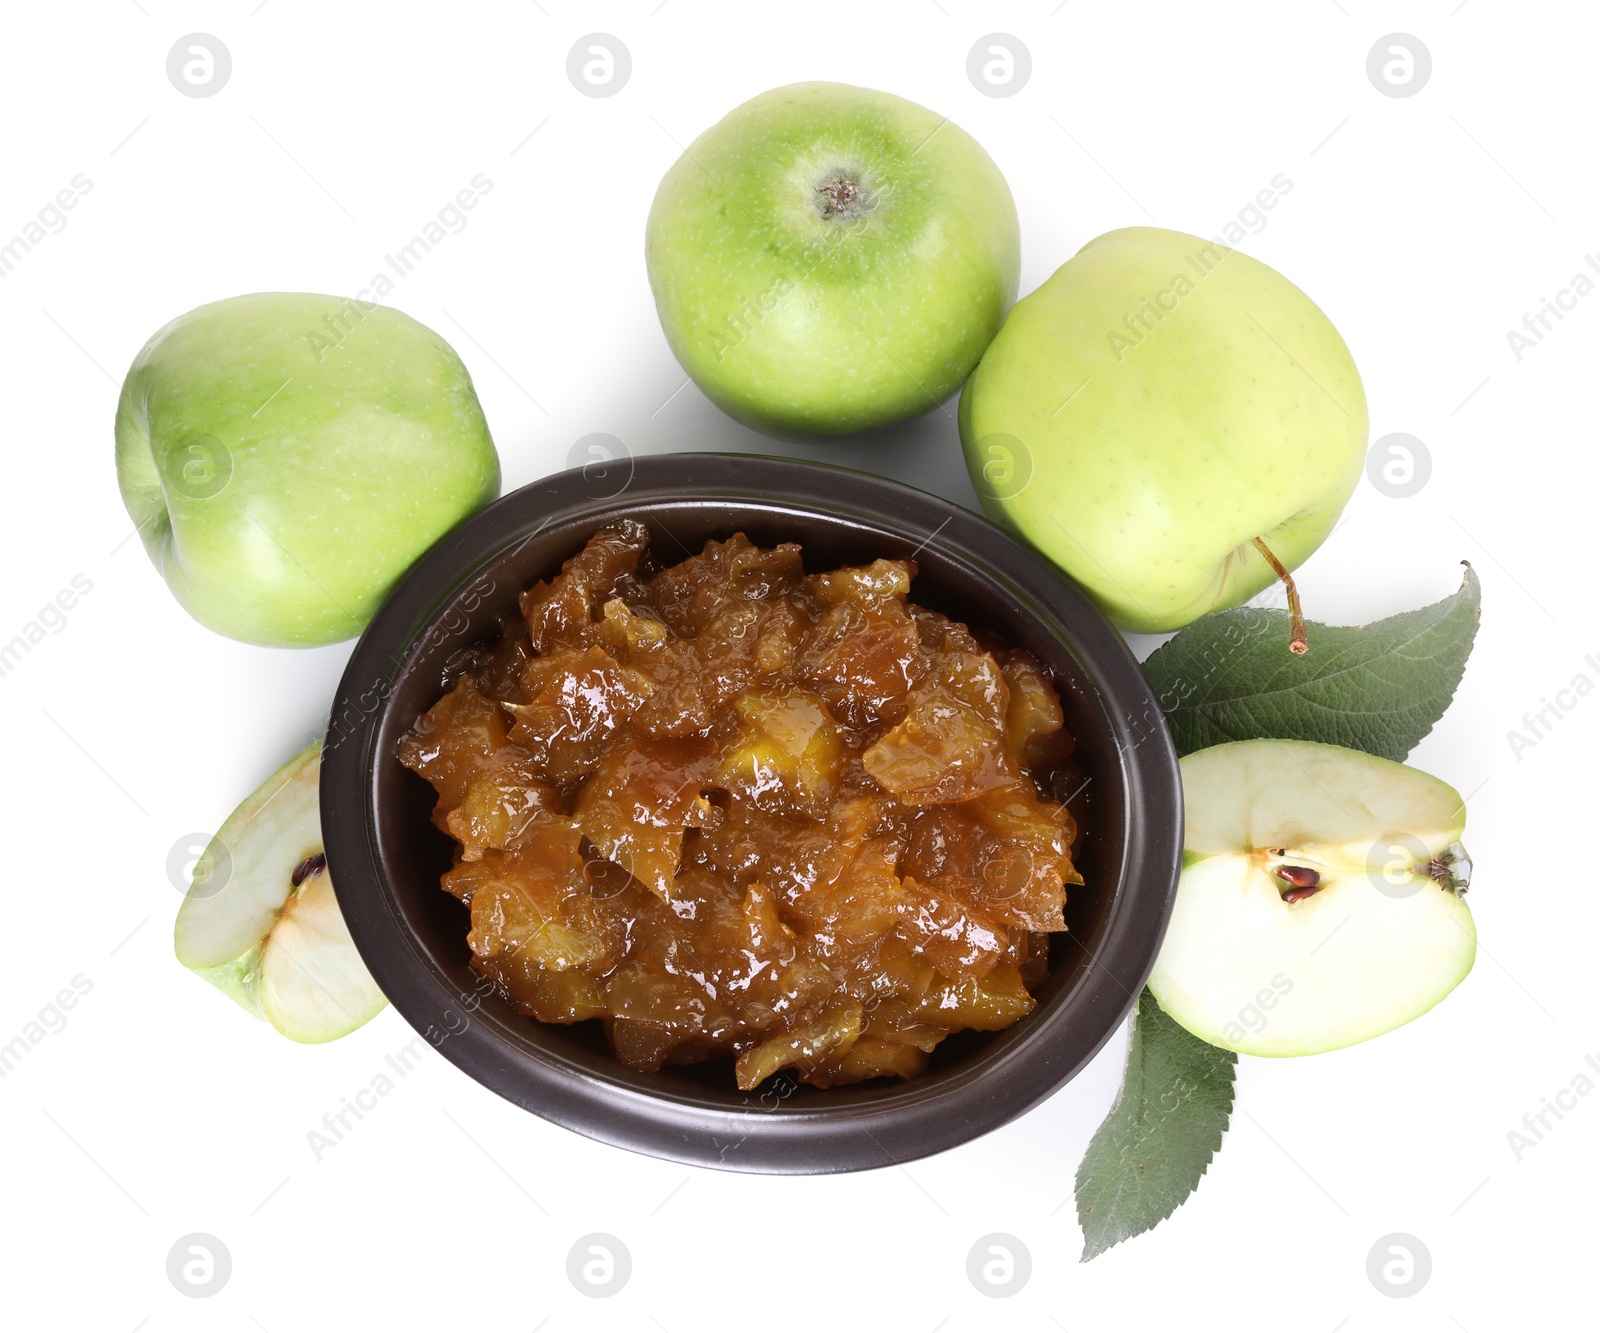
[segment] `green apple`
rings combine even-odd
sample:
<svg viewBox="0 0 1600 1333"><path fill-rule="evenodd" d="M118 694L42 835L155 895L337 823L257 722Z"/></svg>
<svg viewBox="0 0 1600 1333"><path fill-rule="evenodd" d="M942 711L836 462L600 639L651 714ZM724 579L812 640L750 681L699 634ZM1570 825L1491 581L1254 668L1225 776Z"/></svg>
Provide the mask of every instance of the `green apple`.
<svg viewBox="0 0 1600 1333"><path fill-rule="evenodd" d="M815 81L771 90L741 105L696 139L659 183L646 228L646 262L658 312L672 352L707 396L731 416L764 432L791 437L836 434L874 427L934 408L958 387L977 363L1015 297L1019 271L1019 225L1010 187L978 142L941 115L888 93Z"/></svg>
<svg viewBox="0 0 1600 1333"><path fill-rule="evenodd" d="M1369 425L1364 390L1349 351L1330 321L1307 296L1274 269L1219 243L1172 231L1135 226L1093 239L1013 310L963 391L959 419L969 470L987 513L1014 528L1085 588L1120 627L1145 633L1174 630L1211 611L1238 606L1276 577L1268 554L1292 570L1330 533L1362 473Z"/></svg>
<svg viewBox="0 0 1600 1333"><path fill-rule="evenodd" d="M445 339L399 311L370 302L302 293L259 293L206 304L170 322L147 342L126 374L116 420L117 469L123 499L151 558L182 605L203 624L232 637L273 647L331 643L359 633L398 576L442 534L499 493L499 462L467 370Z"/></svg>
<svg viewBox="0 0 1600 1333"><path fill-rule="evenodd" d="M1463 900L1472 866L1461 844L1465 803L1451 786L1414 768L1337 746L1292 741L1260 740L1224 744L1188 755L1181 762L1185 810L1185 863L1170 924L1148 986L1172 1018L1206 1042L1263 1057L1312 1054L1358 1043L1409 1022L1442 1000L1471 971L1477 947L1474 921Z"/></svg>
<svg viewBox="0 0 1600 1333"><path fill-rule="evenodd" d="M315 742L287 763L232 813L197 862L173 932L178 959L284 1035L307 1044L332 1040L362 1025L383 1008L386 1000L362 962L340 914L323 851L318 803L321 742Z"/></svg>

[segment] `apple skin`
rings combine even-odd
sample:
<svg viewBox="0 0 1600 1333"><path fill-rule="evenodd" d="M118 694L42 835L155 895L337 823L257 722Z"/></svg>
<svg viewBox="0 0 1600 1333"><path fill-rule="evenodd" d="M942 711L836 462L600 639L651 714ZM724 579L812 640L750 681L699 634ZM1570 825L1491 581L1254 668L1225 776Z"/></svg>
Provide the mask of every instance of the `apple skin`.
<svg viewBox="0 0 1600 1333"><path fill-rule="evenodd" d="M269 646L314 646L357 635L400 574L439 536L499 494L500 464L467 370L445 339L397 310L372 303L305 293L257 293L206 304L172 321L153 336L134 360L123 386L116 419L117 472L124 501L151 558L181 604L201 623L227 636Z"/></svg>
<svg viewBox="0 0 1600 1333"><path fill-rule="evenodd" d="M1170 230L1134 226L1093 239L1013 310L963 391L958 420L969 469L986 513L1020 533L1089 592L1118 626L1135 632L1165 632L1248 600L1276 578L1251 541L1259 536L1289 570L1303 562L1329 534L1362 474L1369 425L1364 391L1350 352L1331 322L1307 296L1274 269L1218 243Z"/></svg>
<svg viewBox="0 0 1600 1333"><path fill-rule="evenodd" d="M976 141L944 117L892 94L816 81L771 90L739 106L698 138L665 175L652 203L646 231L646 266L663 328L674 355L702 391L731 417L771 435L796 438L860 431L932 409L953 393L980 359L1016 295L1020 260L1019 222L1011 192L998 167ZM817 186L838 170L860 174L872 207L859 216L824 218Z"/></svg>

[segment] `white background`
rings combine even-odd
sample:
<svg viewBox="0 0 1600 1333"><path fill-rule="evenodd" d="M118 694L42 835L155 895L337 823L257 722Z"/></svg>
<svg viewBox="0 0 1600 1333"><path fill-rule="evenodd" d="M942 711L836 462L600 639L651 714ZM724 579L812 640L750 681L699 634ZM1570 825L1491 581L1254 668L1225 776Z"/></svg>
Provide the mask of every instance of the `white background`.
<svg viewBox="0 0 1600 1333"><path fill-rule="evenodd" d="M942 3L335 4L107 0L7 6L0 49L0 238L19 228L80 171L94 189L0 284L5 518L1 640L81 573L94 590L0 685L10 857L0 961L0 1044L81 972L92 991L1 1083L4 1323L17 1327L305 1331L351 1327L856 1328L1504 1330L1600 1318L1592 1274L1600 1095L1587 1096L1518 1161L1506 1136L1600 1052L1593 1007L1595 754L1600 698L1590 697L1518 760L1506 735L1596 655L1592 382L1600 296L1587 298L1519 362L1505 336L1600 248L1594 161L1596 19L1592 7L1488 0L1224 4ZM1295 185L1245 247L1311 292L1346 336L1367 382L1374 437L1403 430L1426 442L1434 473L1417 497L1391 500L1363 482L1344 525L1301 574L1312 618L1351 624L1433 601L1455 589L1466 557L1485 581L1484 631L1453 710L1413 758L1469 795L1480 955L1473 975L1434 1013L1374 1043L1308 1060L1240 1062L1235 1122L1199 1192L1162 1227L1080 1267L1071 1175L1117 1088L1122 1040L1043 1107L984 1140L905 1169L790 1181L719 1174L631 1156L550 1126L486 1092L433 1053L338 1146L315 1161L306 1134L413 1037L392 1011L340 1043L301 1049L254 1022L173 960L168 852L188 833L213 831L237 801L318 729L350 646L275 652L220 639L186 617L131 537L112 471L112 419L121 372L153 329L198 303L263 288L352 293L479 171L494 190L389 300L452 339L474 375L513 487L565 466L574 440L608 431L636 451L781 448L875 469L972 504L950 410L857 443L778 447L725 419L684 381L659 331L642 266L643 221L657 180L692 136L759 90L812 77L883 87L947 113L986 145L1010 180L1022 216L1024 293L1100 231L1150 221L1211 236L1279 172ZM579 96L564 73L568 48L594 30L617 35L633 55L629 85L607 100ZM181 1296L165 1275L168 1248L190 1231L221 1237L234 1259L231 1281L206 1301ZM565 1277L568 1247L595 1230L625 1241L634 1276L615 1298L588 1300ZM180 97L164 72L169 47L196 30L227 44L234 72L215 97ZM1364 72L1372 43L1398 30L1428 45L1434 73L1415 97L1381 97ZM1034 1275L1019 1295L993 1301L967 1281L968 1248L998 1230L1029 1247ZM965 73L973 42L999 29L1029 46L1032 80L1010 98L980 96ZM1367 1251L1390 1231L1420 1237L1434 1260L1424 1291L1392 1300L1367 1280Z"/></svg>

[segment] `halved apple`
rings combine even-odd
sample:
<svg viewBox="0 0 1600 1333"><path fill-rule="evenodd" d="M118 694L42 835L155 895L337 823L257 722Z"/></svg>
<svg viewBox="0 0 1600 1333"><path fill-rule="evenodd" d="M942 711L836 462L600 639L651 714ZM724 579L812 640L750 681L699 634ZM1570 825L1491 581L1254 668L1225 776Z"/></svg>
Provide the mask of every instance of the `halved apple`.
<svg viewBox="0 0 1600 1333"><path fill-rule="evenodd" d="M1170 927L1148 985L1164 1010L1189 1031L1214 1045L1261 1056L1305 1055L1351 1045L1405 1024L1436 1005L1469 973L1476 953L1475 924L1463 900L1472 867L1459 840L1465 826L1464 802L1451 786L1414 768L1341 747L1297 741L1257 740L1218 745L1181 760L1186 825L1184 866Z"/></svg>
<svg viewBox="0 0 1600 1333"><path fill-rule="evenodd" d="M321 741L308 745L230 814L197 863L173 932L178 959L290 1039L308 1043L328 1042L363 1025L387 1003L362 962L340 914L323 851L319 811L319 774Z"/></svg>

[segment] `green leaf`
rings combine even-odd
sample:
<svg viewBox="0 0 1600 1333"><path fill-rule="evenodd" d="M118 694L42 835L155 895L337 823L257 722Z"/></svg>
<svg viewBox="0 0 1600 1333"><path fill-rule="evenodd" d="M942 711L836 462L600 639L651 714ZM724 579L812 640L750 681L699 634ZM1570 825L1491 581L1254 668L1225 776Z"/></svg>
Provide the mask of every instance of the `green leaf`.
<svg viewBox="0 0 1600 1333"><path fill-rule="evenodd" d="M1082 1261L1086 1262L1114 1245L1149 1230L1170 1215L1195 1189L1220 1145L1233 1103L1234 1054L1194 1037L1165 1014L1147 989L1141 995L1130 1041L1122 1091L1114 1108L1094 1136L1077 1173L1075 1185L1078 1216L1085 1240Z"/></svg>
<svg viewBox="0 0 1600 1333"><path fill-rule="evenodd" d="M1400 762L1431 729L1446 709L1460 681L1480 620L1480 584L1469 564L1459 591L1438 603L1359 627L1308 625L1309 653L1297 657L1287 650L1288 617L1285 611L1246 608L1206 615L1153 653L1144 665L1181 755L1227 741L1261 738L1296 739L1342 745Z"/></svg>

